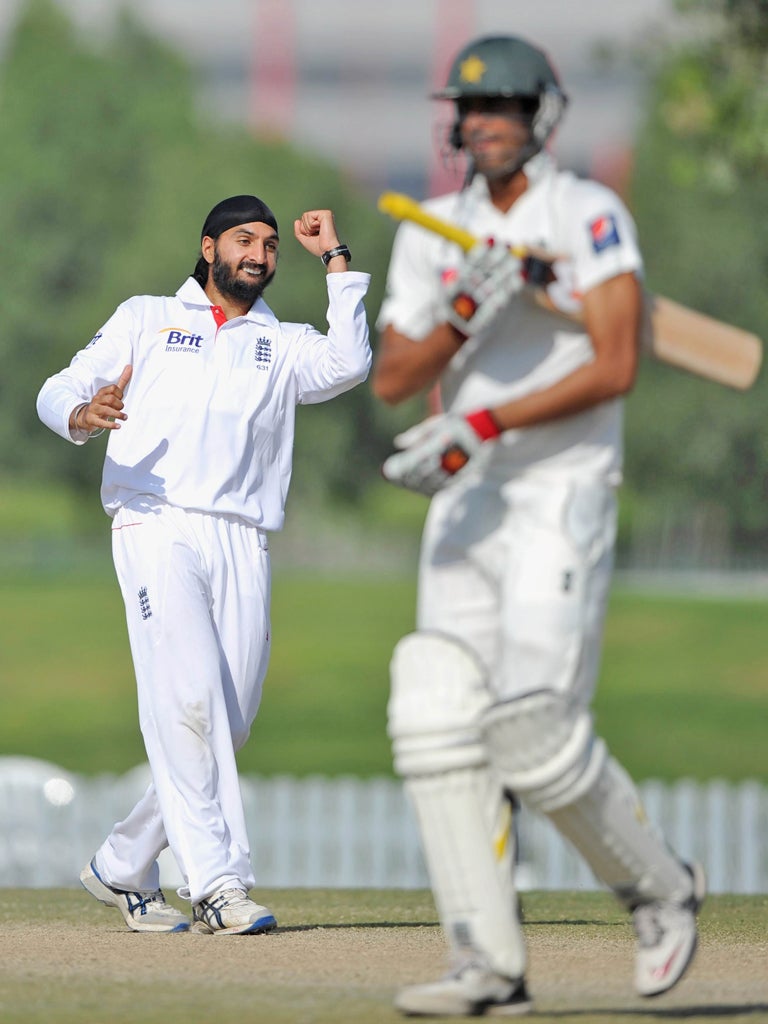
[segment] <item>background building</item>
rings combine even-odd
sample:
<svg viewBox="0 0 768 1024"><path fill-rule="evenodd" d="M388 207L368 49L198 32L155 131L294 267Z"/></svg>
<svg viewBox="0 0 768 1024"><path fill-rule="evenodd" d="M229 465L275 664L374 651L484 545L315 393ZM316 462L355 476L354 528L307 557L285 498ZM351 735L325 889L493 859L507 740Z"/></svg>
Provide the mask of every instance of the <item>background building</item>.
<svg viewBox="0 0 768 1024"><path fill-rule="evenodd" d="M520 35L544 47L559 70L571 103L554 145L563 162L621 188L640 111L643 77L634 56L639 46L671 31L675 24L672 0L543 0L539 4L517 0L389 0L385 5L343 0L220 0L212 6L208 0L58 0L96 40L123 7L185 55L197 73L201 107L261 133L276 134L344 166L366 189L396 188L422 197L451 183L439 159L436 138L450 111L449 104L431 103L427 97L434 87L443 84L453 53L471 37L494 32ZM4 0L0 12L0 47L14 20L22 0Z"/></svg>

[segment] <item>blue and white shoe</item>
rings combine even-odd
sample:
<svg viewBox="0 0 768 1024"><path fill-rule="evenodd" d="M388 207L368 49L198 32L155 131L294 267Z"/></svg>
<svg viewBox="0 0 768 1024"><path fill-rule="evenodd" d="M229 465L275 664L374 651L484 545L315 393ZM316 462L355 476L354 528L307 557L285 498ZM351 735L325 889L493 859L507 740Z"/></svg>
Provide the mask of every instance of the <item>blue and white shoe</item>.
<svg viewBox="0 0 768 1024"><path fill-rule="evenodd" d="M195 905L193 911L193 931L200 934L259 934L271 931L277 926L276 919L270 910L251 901L244 889L230 888L218 891Z"/></svg>
<svg viewBox="0 0 768 1024"><path fill-rule="evenodd" d="M100 877L93 858L80 874L80 882L88 892L105 905L117 908L121 913L127 925L131 930L139 932L180 932L189 930L189 921L181 912L167 903L163 893L160 889L149 892L141 892L124 890L110 886Z"/></svg>

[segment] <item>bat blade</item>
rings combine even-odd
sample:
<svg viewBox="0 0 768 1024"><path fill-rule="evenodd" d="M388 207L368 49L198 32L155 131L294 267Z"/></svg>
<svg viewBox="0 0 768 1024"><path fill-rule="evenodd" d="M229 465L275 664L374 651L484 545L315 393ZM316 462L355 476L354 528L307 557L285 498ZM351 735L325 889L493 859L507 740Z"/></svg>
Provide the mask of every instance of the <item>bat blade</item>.
<svg viewBox="0 0 768 1024"><path fill-rule="evenodd" d="M762 342L757 335L715 319L662 296L646 293L641 341L643 351L661 361L700 376L737 389L746 390L754 384L762 364Z"/></svg>
<svg viewBox="0 0 768 1024"><path fill-rule="evenodd" d="M644 353L662 362L726 386L746 390L754 384L762 364L762 342L758 336L700 313L664 297L645 292L641 344ZM424 210L414 199L400 193L386 192L379 197L379 210L398 220L409 220L453 242L468 252L479 240L461 227L448 223ZM544 308L573 320L579 317L559 311L552 303L545 291L538 290L534 298ZM518 246L509 248L517 256L524 256L528 250Z"/></svg>

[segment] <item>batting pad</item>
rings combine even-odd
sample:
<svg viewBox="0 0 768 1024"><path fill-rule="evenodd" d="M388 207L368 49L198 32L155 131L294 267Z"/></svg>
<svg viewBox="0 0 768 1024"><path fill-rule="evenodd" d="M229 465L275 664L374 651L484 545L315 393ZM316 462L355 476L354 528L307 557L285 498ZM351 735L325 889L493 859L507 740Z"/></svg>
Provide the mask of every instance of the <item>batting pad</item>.
<svg viewBox="0 0 768 1024"><path fill-rule="evenodd" d="M591 716L588 711L574 706L566 697L553 691L542 690L493 705L483 714L481 727L491 758L501 777L505 786L524 797L531 806L546 813L572 803L588 789L601 770L607 754L603 741L594 736Z"/></svg>
<svg viewBox="0 0 768 1024"><path fill-rule="evenodd" d="M686 900L690 895L692 886L690 874L647 818L635 785L625 771L613 758L609 757L590 789L578 801L549 814L550 820L586 859L596 876L614 891L621 901L631 908L638 904L658 900Z"/></svg>
<svg viewBox="0 0 768 1024"><path fill-rule="evenodd" d="M391 688L388 709L388 732L392 741L395 770L404 776L486 764L487 758L479 732L479 718L490 703L483 667L472 651L461 643L443 634L425 631L407 634L396 645L390 665Z"/></svg>
<svg viewBox="0 0 768 1024"><path fill-rule="evenodd" d="M493 762L504 785L515 791L529 806L544 813L584 857L597 877L629 905L652 900L686 899L690 893L691 877L646 818L636 787L621 766L610 757L603 741L594 736L590 713L573 706L562 694L542 691L493 706L483 717L483 730Z"/></svg>
<svg viewBox="0 0 768 1024"><path fill-rule="evenodd" d="M479 714L490 704L482 667L467 648L438 633L411 633L398 643L391 664L391 694L389 704L389 734L392 739L396 770L406 779L406 790L415 810L431 885L443 928L456 958L478 960L502 975L516 979L524 974L526 957L513 880L514 849L511 806L489 768L479 731Z"/></svg>

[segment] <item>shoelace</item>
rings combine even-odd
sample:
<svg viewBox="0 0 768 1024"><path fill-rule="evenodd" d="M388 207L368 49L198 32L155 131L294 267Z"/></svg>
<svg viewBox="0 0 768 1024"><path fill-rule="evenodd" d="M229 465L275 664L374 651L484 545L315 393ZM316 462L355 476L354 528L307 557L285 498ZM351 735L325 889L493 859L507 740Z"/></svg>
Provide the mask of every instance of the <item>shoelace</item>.
<svg viewBox="0 0 768 1024"><path fill-rule="evenodd" d="M245 891L240 889L233 888L224 890L217 895L215 899L206 901L217 907L226 907L233 903L247 900L247 895Z"/></svg>
<svg viewBox="0 0 768 1024"><path fill-rule="evenodd" d="M144 894L137 892L128 892L125 894L127 898L129 911L133 913L138 910L142 914L144 914L148 905L152 903L157 903L161 905L166 905L166 901L162 890L157 890L148 894Z"/></svg>
<svg viewBox="0 0 768 1024"><path fill-rule="evenodd" d="M635 911L633 917L633 924L640 946L649 948L659 944L665 932L660 923L658 914L659 908L656 903L639 906Z"/></svg>

